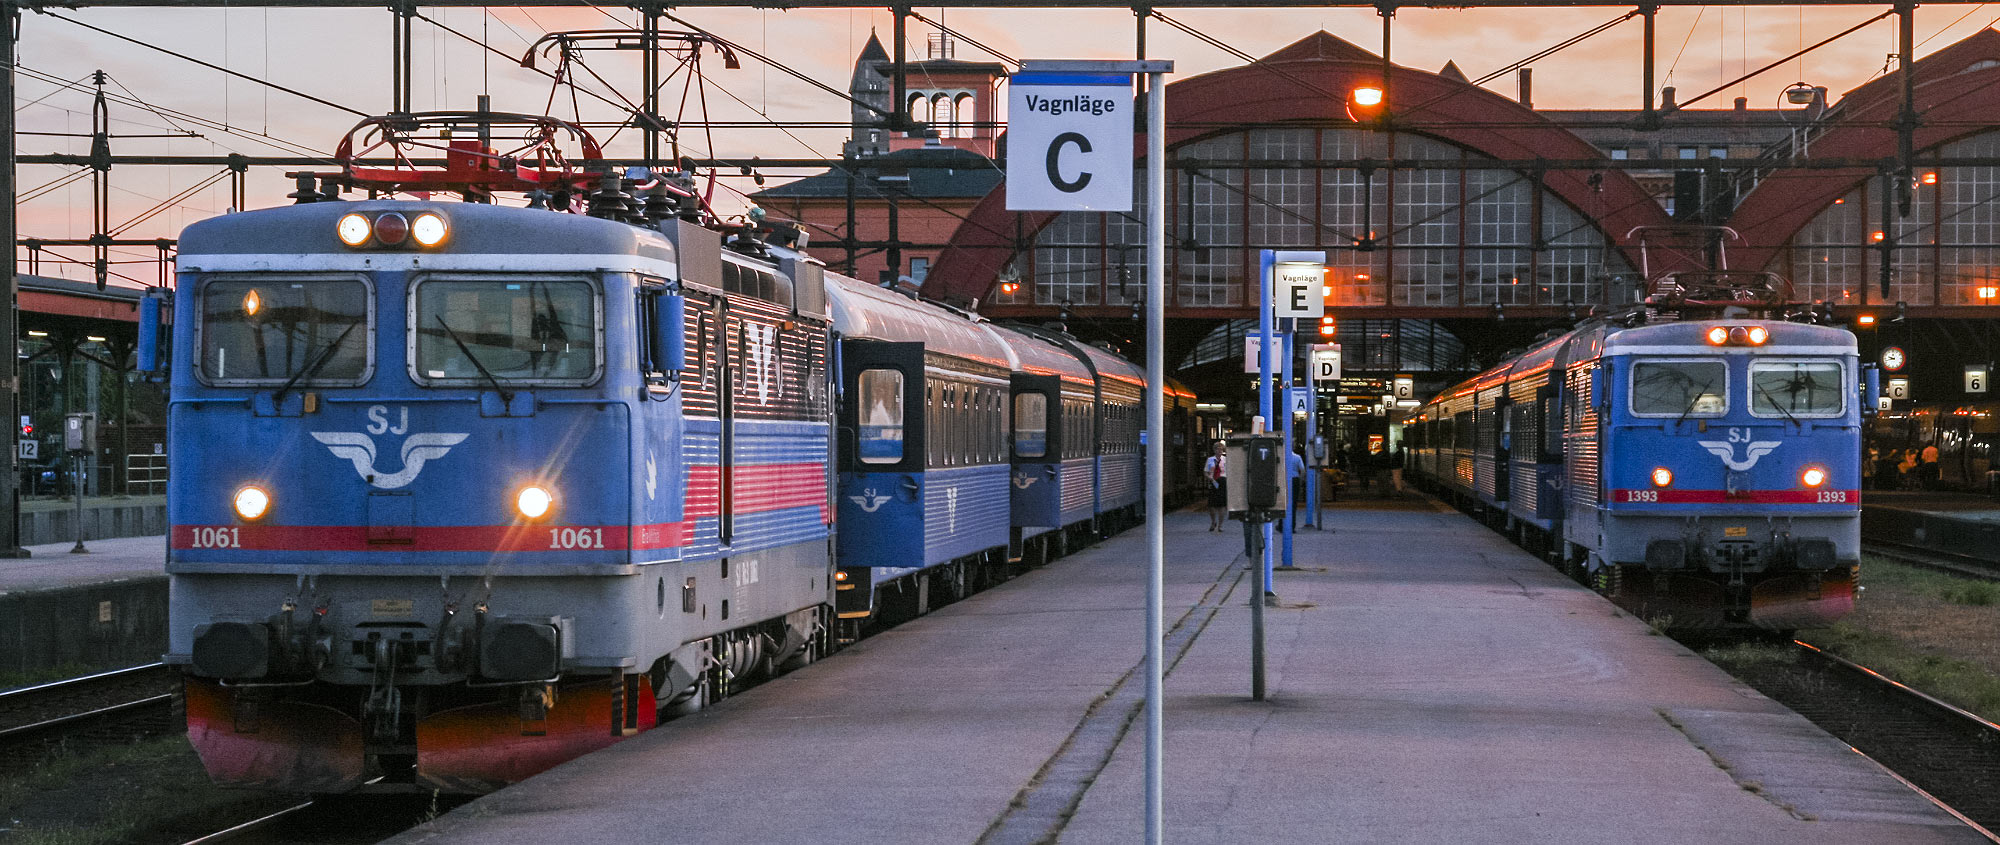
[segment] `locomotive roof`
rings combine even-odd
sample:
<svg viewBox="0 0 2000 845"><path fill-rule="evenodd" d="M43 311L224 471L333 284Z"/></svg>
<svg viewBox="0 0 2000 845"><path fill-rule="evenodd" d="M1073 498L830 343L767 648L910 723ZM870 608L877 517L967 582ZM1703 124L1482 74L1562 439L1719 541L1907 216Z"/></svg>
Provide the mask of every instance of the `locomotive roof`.
<svg viewBox="0 0 2000 845"><path fill-rule="evenodd" d="M505 269L573 271L580 268L646 272L671 278L678 274L673 244L655 230L582 215L475 203L397 200L322 201L217 216L189 225L180 236L180 270L446 269L469 267L463 256L482 255L541 256L534 260L515 258L503 265ZM349 248L337 239L336 224L343 215L358 212L372 214L394 211L409 217L432 211L446 219L449 235L443 245L428 249ZM497 269L492 259L480 259L479 269Z"/></svg>
<svg viewBox="0 0 2000 845"><path fill-rule="evenodd" d="M973 318L940 306L923 303L897 293L842 276L827 273L828 289L835 328L846 337L888 341L921 342L930 350L1007 369L1010 365L1008 349L995 335L978 329Z"/></svg>
<svg viewBox="0 0 2000 845"><path fill-rule="evenodd" d="M1659 323L1614 331L1606 338L1604 354L1677 350L1692 353L1738 355L1781 354L1856 354L1856 339L1852 333L1840 328L1793 322L1749 319L1721 319L1699 321ZM1712 346L1705 340L1706 331L1716 326L1753 326L1764 326L1770 333L1768 341L1760 346Z"/></svg>

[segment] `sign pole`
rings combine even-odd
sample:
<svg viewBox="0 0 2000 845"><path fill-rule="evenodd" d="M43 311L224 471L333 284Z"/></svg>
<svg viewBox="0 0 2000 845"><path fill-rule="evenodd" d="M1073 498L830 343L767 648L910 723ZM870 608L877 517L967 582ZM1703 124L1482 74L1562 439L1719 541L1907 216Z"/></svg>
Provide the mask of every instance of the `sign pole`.
<svg viewBox="0 0 2000 845"><path fill-rule="evenodd" d="M1147 412L1146 497L1149 562L1146 621L1147 664L1146 747L1146 843L1157 845L1163 841L1163 677L1164 485L1166 433L1164 419L1165 352L1164 347L1165 273L1165 129L1164 68L1147 72L1146 269L1146 320Z"/></svg>
<svg viewBox="0 0 2000 845"><path fill-rule="evenodd" d="M1009 149L1006 166L1006 208L1010 211L1131 211L1135 120L1126 110L1132 106L1132 76L1146 76L1146 319L1145 515L1149 562L1145 590L1145 840L1151 845L1162 842L1164 512L1166 431L1164 422L1165 198L1165 120L1164 75L1173 71L1173 61L1028 60L1010 80Z"/></svg>
<svg viewBox="0 0 2000 845"><path fill-rule="evenodd" d="M1273 382L1277 367L1278 350L1274 338L1275 320L1273 290L1276 252L1264 249L1261 253L1259 320L1260 352L1259 404L1266 417L1266 432L1280 421L1287 412L1281 395L1274 397ZM1267 521L1260 524L1257 530L1262 539L1261 557L1252 563L1260 569L1260 588L1252 599L1259 607L1271 590L1270 574L1273 564L1272 525Z"/></svg>
<svg viewBox="0 0 2000 845"><path fill-rule="evenodd" d="M1285 522L1280 526L1283 534L1282 567L1288 569L1294 568L1294 528L1297 517L1294 504L1298 499L1297 491L1293 491L1290 470L1294 444L1293 434L1294 415L1291 409L1289 398L1293 391L1293 361L1298 322L1295 317L1291 323L1291 330L1284 333L1281 381L1288 399L1282 421L1285 472L1287 479L1287 499L1284 505Z"/></svg>

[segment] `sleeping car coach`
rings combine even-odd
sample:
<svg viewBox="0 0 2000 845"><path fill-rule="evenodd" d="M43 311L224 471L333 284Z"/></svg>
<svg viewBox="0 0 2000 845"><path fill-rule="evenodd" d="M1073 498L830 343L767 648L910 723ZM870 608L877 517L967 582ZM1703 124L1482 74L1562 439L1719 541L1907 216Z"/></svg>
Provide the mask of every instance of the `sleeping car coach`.
<svg viewBox="0 0 2000 845"><path fill-rule="evenodd" d="M1055 331L1015 329L826 272L790 226L716 222L685 172L557 173L558 197L526 206L375 199L343 201L305 185L296 205L214 217L185 230L173 303L170 496L171 662L184 672L189 736L213 779L227 784L318 793L372 788L486 792L704 705L740 683L810 661L878 619L902 619L1138 517L1140 369ZM486 168L470 141L449 142L458 167ZM376 178L406 188L418 175Z"/></svg>
<svg viewBox="0 0 2000 845"><path fill-rule="evenodd" d="M1718 319L1631 326L1601 320L1555 337L1434 397L1413 416L1412 470L1421 482L1462 502L1637 614L1665 627L1789 630L1835 620L1852 609L1859 563L1859 443L1862 407L1873 407L1850 332L1829 326L1753 319Z"/></svg>

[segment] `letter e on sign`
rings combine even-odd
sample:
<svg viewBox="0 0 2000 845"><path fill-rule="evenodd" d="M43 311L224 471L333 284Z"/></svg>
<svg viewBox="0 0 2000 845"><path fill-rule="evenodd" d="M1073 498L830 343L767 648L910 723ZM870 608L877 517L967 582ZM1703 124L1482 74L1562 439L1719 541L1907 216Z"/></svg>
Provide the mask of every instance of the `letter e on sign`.
<svg viewBox="0 0 2000 845"><path fill-rule="evenodd" d="M1322 264L1280 261L1273 266L1273 288L1275 295L1275 316L1282 318L1317 319L1324 315L1324 272Z"/></svg>
<svg viewBox="0 0 2000 845"><path fill-rule="evenodd" d="M1007 209L1014 211L1129 211L1133 208L1134 138L1131 76L1124 73L1068 73L1024 71L1010 78L1006 184Z"/></svg>

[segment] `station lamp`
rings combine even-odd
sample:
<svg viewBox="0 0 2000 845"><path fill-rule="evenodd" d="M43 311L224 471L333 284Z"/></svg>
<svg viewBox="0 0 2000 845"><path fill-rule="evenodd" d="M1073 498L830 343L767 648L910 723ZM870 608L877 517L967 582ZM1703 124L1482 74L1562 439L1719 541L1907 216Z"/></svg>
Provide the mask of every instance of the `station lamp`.
<svg viewBox="0 0 2000 845"><path fill-rule="evenodd" d="M1349 118L1358 124L1379 121L1383 115L1386 97L1384 88L1371 84L1363 84L1352 89L1347 97L1346 110Z"/></svg>
<svg viewBox="0 0 2000 845"><path fill-rule="evenodd" d="M1856 318L1857 325L1864 327L1872 327L1876 324L1877 318L1871 314L1859 314Z"/></svg>
<svg viewBox="0 0 2000 845"><path fill-rule="evenodd" d="M1337 332L1337 327L1333 316L1329 315L1321 318L1319 329L1319 333L1322 338L1331 338L1336 336Z"/></svg>
<svg viewBox="0 0 2000 845"><path fill-rule="evenodd" d="M2000 286L1988 285L1982 285L1977 287L1975 292L1977 297L1982 303L1991 304L1996 298L2000 298Z"/></svg>

